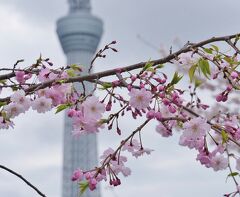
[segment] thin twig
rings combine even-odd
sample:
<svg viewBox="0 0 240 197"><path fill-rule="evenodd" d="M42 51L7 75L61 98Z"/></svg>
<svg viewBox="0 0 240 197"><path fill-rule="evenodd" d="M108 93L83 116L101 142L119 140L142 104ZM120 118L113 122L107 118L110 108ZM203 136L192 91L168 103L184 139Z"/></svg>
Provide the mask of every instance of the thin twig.
<svg viewBox="0 0 240 197"><path fill-rule="evenodd" d="M36 191L40 196L45 197L47 196L44 194L36 187L21 175L14 171L6 167L7 166L0 165L0 169L1 168L7 171L16 176L22 180L30 187Z"/></svg>

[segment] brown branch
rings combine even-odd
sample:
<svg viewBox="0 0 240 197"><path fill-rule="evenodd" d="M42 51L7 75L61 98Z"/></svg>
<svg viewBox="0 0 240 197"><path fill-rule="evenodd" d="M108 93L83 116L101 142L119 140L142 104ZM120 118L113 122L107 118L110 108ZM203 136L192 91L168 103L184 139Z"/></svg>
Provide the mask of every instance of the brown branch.
<svg viewBox="0 0 240 197"><path fill-rule="evenodd" d="M159 64L163 64L169 62L174 59L179 55L186 52L191 51L195 48L204 46L204 45L215 42L220 41L226 41L234 38L240 35L240 33L237 34L220 37L213 37L195 44L192 43L185 46L181 49L176 52L171 54L168 56L164 58L151 61L154 67L155 66ZM71 77L73 78L64 79L64 83L69 83L87 81L94 79L98 79L109 76L114 75L118 72L116 69L111 69L105 71L91 74L83 76ZM55 80L50 80L43 83L41 83L34 85L24 91L28 94L30 94L37 90L42 89L43 89L52 85L52 84L59 83L59 79ZM120 68L121 72L125 72L130 71L137 69L142 68L146 65L147 62L141 62L136 64L135 64L124 67L120 67L118 69ZM0 80L5 79L11 78L11 77L15 76L15 73L9 73L11 74L0 75ZM0 102L5 101L9 101L9 97L4 98L0 99Z"/></svg>
<svg viewBox="0 0 240 197"><path fill-rule="evenodd" d="M238 53L239 54L240 54L240 50L239 50L237 46L236 48L236 46L230 39L225 41Z"/></svg>
<svg viewBox="0 0 240 197"><path fill-rule="evenodd" d="M0 169L1 168L7 171L16 176L26 183L26 184L37 192L40 196L45 197L46 197L46 195L42 193L39 189L32 184L26 179L21 175L14 171L6 167L7 166L0 165Z"/></svg>
<svg viewBox="0 0 240 197"><path fill-rule="evenodd" d="M184 53L190 51L194 48L200 47L213 42L221 41L225 41L234 38L240 34L240 33L232 35L223 37L213 37L210 39L200 42L196 44L192 44L184 47L176 52L164 58L151 61L154 67L154 65L156 65L166 63L177 57L179 54ZM80 82L86 80L94 79L98 79L116 74L117 70L115 69L112 69L105 71L91 74L83 76L73 77L65 80L65 83ZM141 68L145 66L147 62L141 62L136 64L135 64L124 67L120 67L121 71L125 72ZM48 81L31 87L26 91L30 92L39 87L41 89L49 86L53 83L57 82L57 80L50 80Z"/></svg>

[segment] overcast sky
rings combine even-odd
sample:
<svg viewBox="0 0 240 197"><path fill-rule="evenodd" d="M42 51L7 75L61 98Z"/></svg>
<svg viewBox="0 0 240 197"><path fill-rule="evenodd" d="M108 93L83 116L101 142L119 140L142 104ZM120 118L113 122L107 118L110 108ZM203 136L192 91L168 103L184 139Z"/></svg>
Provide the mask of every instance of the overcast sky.
<svg viewBox="0 0 240 197"><path fill-rule="evenodd" d="M92 12L104 20L104 35L99 47L114 40L118 41L117 48L120 52L116 54L109 54L107 60L99 61L95 69L97 71L116 67L160 57L159 52L138 39L139 35L157 48L163 45L169 48L175 39L179 38L183 44L189 40L193 42L208 38L213 36L230 34L240 32L240 24L238 20L240 16L240 0L203 0L199 1L187 0L120 0L93 0L92 5ZM126 197L136 195L140 197L153 196L176 197L185 197L220 196L226 192L231 191L233 185L230 179L227 185L225 179L227 172L217 173L203 167L195 161L196 153L178 145L178 135L170 139L162 139L155 131L155 124L145 129L144 136L144 146L157 150L150 156L141 158L137 160L131 159L128 165L132 167L132 176L122 180L122 185L112 191L102 185L102 197ZM63 127L63 118L62 114L47 113L45 116L30 112L16 119L16 126L14 130L0 132L0 151L1 163L21 173L50 197L59 197L61 192L62 141ZM66 0L43 0L39 1L27 0L0 0L0 67L12 66L17 59L25 59L26 65L30 64L41 54L45 57L49 57L57 65L64 65L65 59L55 32L55 22L60 17L66 15L68 9ZM7 173L0 170L0 196L17 197L34 197L38 195L19 180ZM106 132L99 136L99 152L110 146L117 146L116 135L110 135ZM123 131L128 132L129 128L123 126ZM136 122L131 126L137 126Z"/></svg>

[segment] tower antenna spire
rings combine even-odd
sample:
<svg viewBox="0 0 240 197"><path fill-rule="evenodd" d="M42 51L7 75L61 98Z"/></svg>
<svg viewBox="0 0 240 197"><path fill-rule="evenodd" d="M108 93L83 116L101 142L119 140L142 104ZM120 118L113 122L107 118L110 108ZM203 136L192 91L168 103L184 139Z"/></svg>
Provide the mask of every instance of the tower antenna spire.
<svg viewBox="0 0 240 197"><path fill-rule="evenodd" d="M90 0L68 0L69 5L70 9L70 12L81 11L90 11L91 9Z"/></svg>

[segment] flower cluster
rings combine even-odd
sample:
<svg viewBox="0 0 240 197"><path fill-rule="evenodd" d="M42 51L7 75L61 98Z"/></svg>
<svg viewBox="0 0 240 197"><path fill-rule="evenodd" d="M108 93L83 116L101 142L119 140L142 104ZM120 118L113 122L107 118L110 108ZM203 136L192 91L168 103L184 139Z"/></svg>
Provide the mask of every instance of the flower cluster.
<svg viewBox="0 0 240 197"><path fill-rule="evenodd" d="M208 46L203 42L197 45L191 44L161 60L147 62L136 65L135 72L131 72L134 66L116 69L87 76L81 76L82 69L77 65L71 65L57 69L53 69L52 64L48 59L39 58L36 63L25 69L17 68L17 63L9 74L1 75L0 90L8 89L12 91L10 96L1 98L0 107L0 129L7 129L14 126L13 119L31 108L39 113L44 113L56 108L56 113L66 110L67 116L72 119L72 134L79 137L89 134L96 134L105 126L110 130L115 130L118 135L128 135L120 143L116 149L108 148L100 158L100 166L90 170L84 171L81 167L73 172L72 181L80 182L83 188L96 189L98 183L104 180L108 180L110 185L117 186L121 184L120 176L129 176L132 172L126 165L128 159L122 152L126 152L136 158L145 155L150 155L153 150L143 145L142 134L145 126L151 122L155 124L155 129L159 136L166 138L175 135L176 131L180 132L179 145L198 151L196 160L206 168L211 168L215 171L229 169L231 173L227 176L233 178L236 185L236 191L231 194L238 194L240 187L235 179L239 173L232 170L232 163L235 162L235 169L240 172L240 159L239 155L240 139L240 118L239 111L232 113L231 107L227 106L227 112L221 111L220 107L216 113L210 103L206 95L199 94L199 88L202 92L205 87L215 87L210 90L214 95L214 102L223 106L240 89L239 50L235 50L239 35L224 40L234 49L234 53L226 53L220 52L218 47L214 45ZM128 114L131 118L145 121L129 134L122 126L122 117ZM170 74L162 69L164 65L159 62L173 64L181 67L184 73L177 72ZM96 84L90 94L85 88L85 81ZM94 92L99 89L105 93L104 97L94 96ZM111 75L117 78L111 81L102 81L103 78ZM103 57L102 52L108 48L117 51L111 47L111 43L95 57ZM125 90L128 94L123 97L120 89ZM188 80L187 89L183 87ZM234 101L239 104L238 96ZM178 84L184 78L184 84ZM221 80L219 87L215 84ZM236 38L235 43L230 39ZM78 85L72 84L79 81Z"/></svg>

